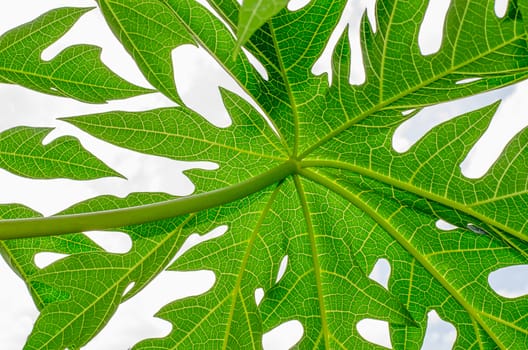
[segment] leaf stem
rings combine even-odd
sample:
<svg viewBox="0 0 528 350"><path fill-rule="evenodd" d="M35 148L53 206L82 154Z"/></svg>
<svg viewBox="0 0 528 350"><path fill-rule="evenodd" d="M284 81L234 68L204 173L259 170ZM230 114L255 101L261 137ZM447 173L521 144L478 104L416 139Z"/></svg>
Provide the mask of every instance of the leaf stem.
<svg viewBox="0 0 528 350"><path fill-rule="evenodd" d="M220 189L212 191L152 204L119 209L67 215L19 219L0 220L0 240L46 236L94 230L101 230L154 221L196 212L231 202L256 192L283 179L297 170L297 161L289 160L280 165L260 175L237 184Z"/></svg>

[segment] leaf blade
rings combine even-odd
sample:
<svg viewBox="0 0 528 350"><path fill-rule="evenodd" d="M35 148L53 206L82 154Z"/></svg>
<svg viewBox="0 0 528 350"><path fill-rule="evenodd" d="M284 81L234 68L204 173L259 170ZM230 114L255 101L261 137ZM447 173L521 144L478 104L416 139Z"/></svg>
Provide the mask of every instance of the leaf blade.
<svg viewBox="0 0 528 350"><path fill-rule="evenodd" d="M26 345L27 349L60 348L83 345L104 326L119 304L138 292L166 266L185 238L180 229L187 217L183 216L176 219L171 219L150 224L122 228L117 230L130 236L133 243L131 251L121 254L108 253L83 234L75 234L59 237L45 237L33 240L18 240L2 241L2 254L9 256L12 263L25 278L41 312ZM68 209L63 213L73 213L91 211L103 208L108 210L165 200L171 196L163 194L136 193L124 198L118 198L111 196L103 196L88 200ZM43 269L36 268L33 257L38 252L56 252L69 255ZM10 217L17 208L12 206L1 206L0 211L2 217ZM134 286L123 295L126 287L133 282Z"/></svg>
<svg viewBox="0 0 528 350"><path fill-rule="evenodd" d="M506 300L497 295L487 283L487 274L499 268L524 262L526 257L494 237L484 236L469 232L470 236L460 231L449 234L452 241L441 239L440 230L433 228L438 217L423 212L419 221L422 225L408 224L407 208L395 198L385 197L383 190L372 181L339 174L318 175L307 172L307 176L316 181L326 183L331 188L363 210L367 211L374 221L396 240L402 248L426 270L430 277L397 279L396 282L407 281L418 284L414 294L409 295L406 284L399 297L415 307L431 307L427 304L433 299L422 293L431 282L427 280L433 278L443 286L436 290L441 296L438 306L444 317L454 320L457 325L468 323L460 320L467 315L481 327L495 344L502 348L516 347L524 343L528 337L524 327L525 320L520 316L528 306L527 297L517 300ZM455 299L459 306L468 314L451 317L458 307L451 305L451 311L443 310L442 304L449 298ZM458 336L457 342L467 342L479 336L467 331ZM493 324L496 320L505 326L501 332L496 332ZM417 211L410 208L409 212L416 216ZM398 272L399 277L410 270ZM401 196L409 196L403 192ZM401 346L409 345L402 342Z"/></svg>
<svg viewBox="0 0 528 350"><path fill-rule="evenodd" d="M0 167L18 175L31 178L47 179L56 178L65 178L81 180L95 179L105 177L123 177L110 168L100 160L84 149L77 139L69 136L61 137L44 146L43 140L52 129L47 128L16 127L0 133Z"/></svg>
<svg viewBox="0 0 528 350"><path fill-rule="evenodd" d="M138 151L180 160L204 160L216 162L221 166L220 171L193 170L190 176L194 175L200 192L212 190L242 182L287 160L281 145L277 141L277 137L259 114L249 104L236 94L223 89L225 104L233 118L233 123L230 127L219 129L191 110L184 107L169 108L140 112L113 112L62 119L100 138L117 145ZM244 170L234 174L233 169Z"/></svg>
<svg viewBox="0 0 528 350"><path fill-rule="evenodd" d="M103 103L109 100L131 97L150 92L151 90L136 86L124 80L108 69L100 60L100 48L88 45L77 45L66 48L50 61L43 61L40 56L43 50L57 40L70 29L79 18L92 8L63 8L50 11L34 20L9 31L0 37L0 81L12 84L18 84L42 92L53 95L71 97L88 103Z"/></svg>
<svg viewBox="0 0 528 350"><path fill-rule="evenodd" d="M257 0L244 0L239 12L237 36L238 38L235 50L235 56L238 51L249 39L254 32L261 26L280 11L286 7L288 0L273 0L269 1Z"/></svg>
<svg viewBox="0 0 528 350"><path fill-rule="evenodd" d="M100 8L115 34L134 58L147 79L153 86L180 105L184 104L178 94L174 79L174 72L170 55L172 50L178 46L185 44L195 44L195 40L188 33L177 19L173 17L170 10L164 2L156 0L137 2L122 0L99 0L98 3Z"/></svg>

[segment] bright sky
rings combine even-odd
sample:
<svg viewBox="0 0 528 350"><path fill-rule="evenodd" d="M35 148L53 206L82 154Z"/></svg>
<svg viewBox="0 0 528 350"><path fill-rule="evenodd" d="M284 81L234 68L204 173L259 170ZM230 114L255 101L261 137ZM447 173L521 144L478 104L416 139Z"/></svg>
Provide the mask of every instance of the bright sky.
<svg viewBox="0 0 528 350"><path fill-rule="evenodd" d="M106 179L82 182L65 180L36 181L18 177L0 169L0 203L24 203L48 216L81 200L101 194L124 196L131 192L162 191L177 195L191 194L194 186L180 172L190 166L183 162L177 162L113 147L55 119L61 117L119 109L124 110L136 110L173 105L170 101L160 94L152 94L105 105L90 105L63 98L49 96L11 85L0 84L0 105L2 109L0 131L19 125L45 126L57 128L46 141L64 134L77 136L85 147L129 179ZM511 137L528 123L527 82L515 86L479 96L465 99L460 103L447 103L427 109L401 127L394 140L396 150L405 151L430 128L431 120L438 122L447 120L465 111L476 109L500 98L505 99L491 127L464 163L463 170L467 176L478 177L486 171ZM126 349L142 339L149 337L162 337L170 331L171 325L151 316L162 306L176 299L205 292L213 283L212 273L205 271L196 273L164 272L142 292L122 305L107 327L84 349ZM241 92L214 63L197 48L186 46L173 51L179 92L188 105L207 116L215 125L224 126L230 124L226 113L218 113L224 109L216 89L210 82L220 82L229 89ZM0 258L0 330L0 343L4 349L21 349L38 314L23 284ZM71 32L44 52L43 59L50 59L66 46L78 43L89 43L103 47L103 60L114 71L136 84L149 86L133 62L109 31L98 11L94 10L84 16ZM4 4L0 13L0 33L32 19L49 9L64 6L95 6L94 0L18 0ZM438 50L441 41L441 14L446 8L447 0L432 0L420 41L425 54ZM427 334L425 342L436 349L449 349L457 332L433 311L429 315L431 329ZM520 266L514 272L516 276L513 285L507 274L497 274L495 289L506 296L528 294L528 270ZM290 323L287 327L266 336L264 342L267 349L286 349L297 341L303 332L298 323ZM362 328L364 337L389 347L387 324L366 320ZM112 235L93 232L89 236L110 251L120 252L127 248L127 238L117 233ZM390 263L380 259L370 277L385 285L390 272ZM346 12L354 19L351 28L352 32L358 30L357 22L363 2L370 4L369 17L373 18L372 1L355 1ZM356 56L351 82L360 83L364 77ZM42 264L49 263L58 257L41 255L37 263ZM328 61L322 60L315 70L324 71ZM357 32L353 37L352 47L359 51ZM497 1L497 12L501 14L501 1ZM198 242L198 237L191 237L190 241ZM199 163L205 167L213 167L207 163Z"/></svg>

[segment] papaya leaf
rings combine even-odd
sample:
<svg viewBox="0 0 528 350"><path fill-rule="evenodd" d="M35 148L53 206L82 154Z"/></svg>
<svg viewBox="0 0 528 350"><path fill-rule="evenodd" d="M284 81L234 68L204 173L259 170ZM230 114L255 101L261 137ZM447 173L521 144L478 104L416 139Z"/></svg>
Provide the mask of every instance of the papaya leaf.
<svg viewBox="0 0 528 350"><path fill-rule="evenodd" d="M259 0L244 0L239 13L237 37L238 37L237 46L235 53L244 45L255 31L272 17L278 13L281 10L285 8L288 2L287 0L273 0L269 1Z"/></svg>
<svg viewBox="0 0 528 350"><path fill-rule="evenodd" d="M27 177L44 179L57 178L66 178L82 180L111 176L121 176L83 148L79 141L69 136L61 137L45 145L41 142L51 130L50 128L35 128L22 126L10 129L0 133L0 166L5 169L15 174Z"/></svg>
<svg viewBox="0 0 528 350"><path fill-rule="evenodd" d="M309 327L305 345L322 336L331 338L329 344L351 345L360 339L358 333L351 335L347 331L353 329L354 321L359 321L364 313L400 324L410 324L412 320L402 304L378 284L369 279L356 262L346 243L347 237L334 237L326 232L327 225L304 227L302 203L306 198L290 198L290 194L295 188L294 182L290 179L278 187L259 194L259 198L250 198L215 209L203 212L194 217L191 222L207 231L212 228L205 218L214 216L218 222L230 225L230 233L187 252L172 265L170 269L194 270L204 268L215 272L223 289L217 288L198 298L179 301L162 309L158 315L174 322L175 331L167 338L139 343L138 348L188 347L203 341L200 328L195 327L196 323L209 323L209 340L203 344L204 348L239 347L260 348L262 331L261 316L254 298L254 289L261 287L273 297L281 294L276 289L302 294L289 296L305 301L301 315L310 310L319 310L318 316L312 315L301 322L314 325ZM286 254L291 257L292 273L285 276L283 282L275 284L281 258ZM356 319L342 318L343 306L352 314L356 315ZM310 262L318 254L322 259L317 269ZM261 264L264 260L267 271L263 273ZM288 221L281 215L289 211ZM313 255L302 256L309 250ZM235 273L225 274L226 269ZM281 228L281 233L277 234L277 227ZM342 293L353 289L354 293ZM281 298L280 303L289 301ZM299 316L289 313L289 317Z"/></svg>
<svg viewBox="0 0 528 350"><path fill-rule="evenodd" d="M195 44L195 41L182 25L181 21L174 15L169 7L162 1L155 0L136 2L117 0L99 0L100 8L115 34L135 60L149 82L160 91L178 103L183 103L177 93L174 78L174 73L170 55L172 49L183 44Z"/></svg>
<svg viewBox="0 0 528 350"><path fill-rule="evenodd" d="M196 113L184 107L169 108L142 112L113 112L62 119L89 133L116 145L170 158L185 160L203 160L214 161L220 165L222 171L190 171L203 179L199 180L205 188L200 187L200 191L232 185L251 178L287 160L287 156L280 146L280 142L265 121L250 104L237 95L227 90L222 90L225 105L232 118L232 125L224 129L217 128ZM245 169L244 173L238 170Z"/></svg>
<svg viewBox="0 0 528 350"><path fill-rule="evenodd" d="M182 240L179 227L185 220L182 216L177 219L146 225L119 229L132 239L132 248L125 254L108 253L85 235L80 233L61 236L40 237L32 240L25 239L2 241L0 252L6 257L15 271L26 280L30 281L28 287L41 312L34 329L26 345L27 349L64 348L84 344L105 325L119 303L131 297L143 288L169 261L179 246L175 241ZM170 196L159 193L136 193L122 199L110 196L97 197L78 204L59 214L69 214L94 210L100 208L113 209L167 200ZM19 205L2 205L0 209L0 218L20 217L39 217L38 213ZM66 253L66 257L42 269L37 268L34 262L34 257L38 252ZM85 286L79 287L78 281L85 281ZM133 282L133 288L124 291ZM79 264L84 265L83 269L77 269ZM90 328L85 327L86 322L91 324ZM55 277L69 275L64 279ZM161 234L164 229L167 234Z"/></svg>
<svg viewBox="0 0 528 350"><path fill-rule="evenodd" d="M96 103L103 103L109 100L126 98L150 92L148 89L138 87L124 80L108 69L100 60L100 48L88 45L77 45L66 48L50 61L43 61L41 57L42 51L56 41L69 30L82 15L92 9L88 8L62 8L51 11L28 23L14 29L0 36L0 82L20 85L41 92L53 95L69 97L85 102Z"/></svg>
<svg viewBox="0 0 528 350"><path fill-rule="evenodd" d="M509 300L496 293L487 281L492 272L508 266L528 264L528 131L517 133L488 172L478 180L464 177L459 166L488 128L503 100L494 100L432 128L405 153L397 153L391 144L398 127L425 107L474 96L523 81L528 77L527 9L523 2L511 0L505 17L495 15L494 1L452 0L446 16L442 45L436 54L422 55L418 40L428 1L377 0L374 27L364 15L359 29L366 79L362 85L349 84L352 51L347 29L332 50L331 76L313 74L312 69L329 43L348 1L313 0L297 11L288 11L285 1L258 1L208 0L208 7L192 0L98 0L98 4L110 26L153 86L181 106L137 112L113 111L61 119L91 135L119 147L176 160L215 162L218 170L191 169L186 172L197 187L195 194L177 198L161 194L137 193L121 199L107 196L92 198L49 218L18 204L0 205L0 238L0 252L27 285L41 313L26 343L28 349L76 349L88 343L105 325L120 303L137 293L163 270L211 270L217 279L213 288L204 294L170 302L155 315L173 324L167 337L141 340L133 349L260 349L264 333L285 322L297 319L304 331L296 349L378 349L361 335L357 324L367 318L387 321L393 349L422 349L429 312L434 311L457 329L456 349L524 349L528 343L528 295ZM220 92L232 124L220 129L183 104L177 92L170 52L188 44L202 47L235 80L247 98L220 87ZM34 178L61 177L66 172L48 164L64 164L80 178L102 177L102 172L82 172L79 167L94 158L83 153L78 158L64 157L79 145L71 141L42 146L45 130L24 127L1 133L0 145L18 164L8 158L0 164L3 168ZM95 228L127 234L133 242L130 251L118 254L105 251L81 233ZM65 31L84 10L56 10L10 33L34 30L34 26L46 28L57 20ZM203 234L221 225L227 226L227 233L195 246L174 259L185 239L194 233ZM386 288L368 277L379 258L388 260L392 272ZM41 269L35 265L34 256L43 251L68 255ZM33 39L39 50L54 42L36 29ZM30 54L27 60L39 70L49 64ZM444 232L436 226L440 218L456 226ZM252 55L268 73L260 75L250 61ZM35 136L21 139L9 134L16 131ZM265 292L262 301L254 297L259 288ZM91 88L79 86L83 94L94 94ZM46 152L55 144L57 152ZM245 50L233 59L243 45Z"/></svg>

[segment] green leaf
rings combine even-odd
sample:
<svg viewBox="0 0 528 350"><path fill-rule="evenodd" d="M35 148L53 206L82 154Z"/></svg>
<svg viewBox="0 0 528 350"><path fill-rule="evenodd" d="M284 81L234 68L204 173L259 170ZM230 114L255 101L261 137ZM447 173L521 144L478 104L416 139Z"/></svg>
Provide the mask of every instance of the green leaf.
<svg viewBox="0 0 528 350"><path fill-rule="evenodd" d="M45 145L43 144L43 140L52 129L48 128L16 127L0 133L0 167L18 175L33 178L47 179L56 178L67 178L81 180L94 179L104 177L121 175L108 167L104 163L84 149L77 139L70 136L60 137Z"/></svg>
<svg viewBox="0 0 528 350"><path fill-rule="evenodd" d="M333 66L338 82L330 88L328 94L316 94L317 102L313 104L322 118L301 120L299 124L302 129L300 136L305 155L360 121L374 114L393 114L476 94L501 87L526 78L528 62L526 54L526 33L515 18L497 19L492 6L476 1L456 1L447 13L446 32L441 50L436 55L422 56L418 44L418 36L421 22L427 3L416 1L410 5L400 1L381 2L377 7L378 33L373 33L365 16L363 20L363 47L365 54L366 83L360 86L349 86L348 79L350 60L350 48L345 34L341 40L334 55ZM482 21L474 21L472 13L482 14ZM483 34L477 40L473 34L478 32ZM300 116L310 116L313 112L307 111ZM471 78L478 80L468 83L463 81Z"/></svg>
<svg viewBox="0 0 528 350"><path fill-rule="evenodd" d="M62 119L97 137L117 145L138 151L181 160L204 160L216 162L220 165L222 171L192 171L201 185L200 191L214 189L238 183L255 176L287 160L276 136L264 120L250 104L237 95L226 90L222 90L225 106L233 118L232 125L224 129L217 128L196 113L185 107L168 108L141 112L113 112ZM243 173L238 169L244 169Z"/></svg>
<svg viewBox="0 0 528 350"><path fill-rule="evenodd" d="M209 0L213 12L191 0L100 0L99 4L108 22L155 88L179 103L169 52L184 44L198 45L211 55L249 97L250 102L229 90L219 90L233 124L219 129L185 106L133 112L114 111L62 119L92 135L120 147L177 160L216 162L218 170L189 169L188 173L197 187L195 195L174 199L160 195L137 194L124 199L105 197L88 200L56 216L45 218L21 205L0 206L0 233L6 237L26 237L98 228L117 229L133 238L133 249L126 254L109 254L79 234L5 241L0 251L27 284L42 313L28 341L27 348L77 348L87 343L105 324L119 303L137 292L162 270L210 270L216 275L216 286L205 294L168 303L155 315L172 323L172 332L164 338L142 340L135 349L178 348L229 349L261 348L263 334L286 321L298 320L305 330L297 349L379 349L360 335L356 325L365 318L387 321L394 349L421 349L431 309L457 328L456 349L524 349L528 341L528 296L511 299L502 298L489 286L488 275L500 268L528 263L528 152L528 130L516 135L487 174L477 180L464 177L459 166L489 125L502 101L494 101L433 128L407 152L399 154L391 146L398 127L425 107L479 94L527 79L528 59L525 6L513 0L504 19L495 16L493 1L457 0L448 9L442 46L436 54L421 55L418 38L428 1L378 0L375 32L364 15L361 25L361 42L367 80L361 85L349 85L351 53L347 29L333 51L331 85L326 75L316 76L311 72L342 15L347 1L313 0L297 12L284 9L285 2L245 2L241 8L236 0ZM186 237L195 232L204 233L220 225L228 226L226 234L193 247L167 267ZM386 259L392 268L387 290L367 276L379 259ZM34 267L33 256L42 251L63 252L69 256L41 270ZM255 71L245 54L232 61L231 57L242 44L267 70L268 81ZM440 218L458 227L446 232L435 226ZM26 151L8 138L4 142L18 156ZM280 264L287 257L285 275L277 279ZM254 292L262 287L265 297L257 304ZM134 281L134 289L122 296L127 286Z"/></svg>
<svg viewBox="0 0 528 350"><path fill-rule="evenodd" d="M515 1L514 4L514 6L518 6L522 15L523 21L523 23L525 27L525 31L528 32L528 22L525 20L528 16L528 5L526 2L520 1Z"/></svg>
<svg viewBox="0 0 528 350"><path fill-rule="evenodd" d="M526 221L521 219L525 214L528 192L528 185L525 180L528 176L528 172L525 166L527 159L526 149L528 133L524 131L513 141L509 144L502 157L484 177L476 180L465 178L457 167L464 159L471 148L485 130L498 105L498 103L489 106L456 118L437 127L434 133L428 134L413 147L413 152L399 154L391 148L392 136L399 122L399 117L394 117L395 123L391 125L389 116L385 115L373 116L343 132L340 136L315 152L312 156L321 160L306 161L309 165L348 169L382 181L459 210L490 225L504 230L521 239L527 239L528 229ZM350 146L349 150L342 152L331 151L335 142L340 144L344 142ZM388 123L381 128L376 126L377 118L382 118ZM359 146L367 138L372 148L368 150Z"/></svg>
<svg viewBox="0 0 528 350"><path fill-rule="evenodd" d="M58 261L33 275L28 282L39 290L50 294L49 290L60 291L62 297L48 303L43 309L26 344L27 349L60 348L82 346L95 335L115 311L120 301L127 297L126 287L135 282L133 289L139 290L155 276L168 262L179 246L177 242L182 240L180 233L180 219L165 223L144 225L136 229L123 230L136 241L133 249L128 254L120 255L98 252L76 254Z"/></svg>
<svg viewBox="0 0 528 350"><path fill-rule="evenodd" d="M35 254L39 252L44 251L66 254L70 254L93 251L99 251L102 249L84 235L71 234L60 236L50 236L33 239L21 239L4 241L0 241L0 253L15 272L23 279L27 281L33 275L38 272L38 268L35 264L34 259ZM18 204L0 205L0 219L26 218L31 218L40 217L41 215L30 208ZM41 309L45 305L45 300L50 299L52 300L61 293L49 295L37 290L33 285L27 284L28 288L38 309Z"/></svg>
<svg viewBox="0 0 528 350"><path fill-rule="evenodd" d="M100 60L101 48L88 45L77 45L66 48L50 61L43 61L41 57L42 51L56 41L67 32L82 15L92 9L88 8L62 8L48 12L33 21L11 30L0 37L0 82L19 85L52 95L71 97L84 102L97 103L102 103L109 100L126 98L146 93L150 91L127 82L108 69Z"/></svg>
<svg viewBox="0 0 528 350"><path fill-rule="evenodd" d="M366 317L385 320L393 324L413 326L414 322L407 311L397 299L378 284L367 278L365 271L356 260L357 251L350 244L357 228L342 220L348 213L341 207L333 207L338 203L331 192L299 177L295 177L295 190L299 196L298 201L292 208L285 208L296 212L292 220L296 227L289 236L287 253L291 267L284 277L270 292L268 298L263 301L262 309L266 316L264 320L270 328L295 317L305 326L305 336L299 344L301 348L325 349L332 348L349 349L364 341L356 330L356 323ZM287 306L293 300L304 301L302 305L294 311Z"/></svg>
<svg viewBox="0 0 528 350"><path fill-rule="evenodd" d="M400 300L405 300L410 312L421 324L420 328L392 327L395 348L419 348L425 329L427 311L433 308L446 320L458 325L461 333L457 340L457 346L468 348L476 346L486 348L484 344L490 342L507 349L528 341L527 323L522 316L528 308L528 300L524 298L514 301L506 301L495 293L488 284L488 275L498 268L525 263L526 254L515 249L498 237L477 234L464 228L446 232L438 229L435 224L438 218L434 203L420 203L420 198L348 172L332 171L328 173L310 173L306 175L329 188L368 214L374 225L365 223L359 233L355 244L366 260L381 255L387 256L393 263L394 275L389 286L390 291L400 296ZM426 290L435 290L435 296L427 295ZM427 211L417 211L416 207L428 207ZM526 241L520 246L526 250ZM394 196L387 196L391 192Z"/></svg>
<svg viewBox="0 0 528 350"><path fill-rule="evenodd" d="M260 27L280 11L285 8L288 3L288 0L244 0L242 6L239 11L238 27L237 36L238 37L237 44L237 50L247 42L252 34Z"/></svg>
<svg viewBox="0 0 528 350"><path fill-rule="evenodd" d="M171 270L193 270L206 268L215 272L220 288L216 288L200 297L178 301L163 308L157 316L174 322L174 330L168 338L146 341L137 345L138 349L179 347L212 348L261 348L262 316L254 297L255 289L262 287L267 295L262 310L267 314L274 314L284 310L268 312L266 304L287 303L292 299L304 300L305 311L317 309L317 315L304 320L302 309L298 315L287 311L287 318L301 317L301 321L308 326L306 342L312 349L324 344L328 348L345 345L351 345L358 340L358 333L352 338L348 332L361 317L366 314L403 324L411 323L411 319L401 304L379 285L368 278L355 262L351 252L344 243L348 239L329 236L323 226L315 225L307 229L303 224L303 212L300 208L299 202L307 198L291 198L289 193L296 188L291 180L280 186L217 209L201 212L188 223L204 231L212 229L209 218L215 217L215 224L229 224L229 232L186 253L171 266ZM281 259L285 254L290 257L291 273L287 274L279 283L275 283ZM349 321L341 317L344 304L348 311L357 315L357 319ZM264 318L265 331L276 325ZM319 334L311 332L317 329L328 337L325 344ZM318 253L322 258L320 263L310 260ZM345 290L359 290L354 294L342 293ZM205 331L209 336L206 342L201 337ZM282 233L276 234L278 226ZM313 253L304 257L307 251Z"/></svg>
<svg viewBox="0 0 528 350"><path fill-rule="evenodd" d="M104 326L120 302L130 298L143 288L169 261L181 244L185 236L181 236L180 229L185 218L181 217L177 219L145 225L120 229L120 231L129 235L133 243L132 249L124 254L112 254L106 252L83 234L73 234L56 237L42 237L35 240L20 239L1 242L0 253L8 258L15 271L29 282L28 286L41 312L33 331L26 345L27 349L58 348L73 347L79 344L84 344ZM60 214L69 214L96 210L100 208L114 209L166 200L171 196L154 194L132 194L123 199L108 196L104 196L85 201ZM42 269L35 267L34 255L41 251L68 254L68 256ZM35 217L39 214L21 206L0 206L0 218L18 217ZM125 290L133 282L133 287L124 294ZM79 286L79 281L84 281L84 286Z"/></svg>
<svg viewBox="0 0 528 350"><path fill-rule="evenodd" d="M178 46L184 44L195 44L196 42L165 2L156 0L142 1L110 0L98 0L100 8L115 34L132 56L149 82L161 92L178 103L183 104L177 93L174 78L174 71L172 66L171 51Z"/></svg>
<svg viewBox="0 0 528 350"><path fill-rule="evenodd" d="M162 92L176 101L180 101L172 89L173 79L172 64L168 55L160 55L159 51L168 53L182 44L195 44L206 50L265 111L272 111L274 115L268 115L272 121L277 124L276 130L282 134L282 128L292 128L291 121L280 116L290 112L291 108L287 103L287 94L284 88L283 75L277 66L278 62L273 62L277 73L271 74L270 84L266 84L244 55L234 61L231 54L237 45L231 33L214 15L197 2L190 0L170 0L166 1L154 0L149 1L146 6L151 6L157 19L160 12L160 23L150 23L152 19L145 19L140 15L143 11L135 11L136 7L144 3L125 0L112 1L108 0L101 0L100 5L105 17L125 47L130 52L149 81ZM165 26L171 25L171 30L186 31L182 36L192 38L193 41L168 41L172 36L166 32ZM163 35L152 37L149 31L150 26L159 27L162 23L164 28L159 30ZM149 57L145 64L143 56ZM267 49L273 49L268 42ZM131 22L130 18L136 19Z"/></svg>

